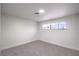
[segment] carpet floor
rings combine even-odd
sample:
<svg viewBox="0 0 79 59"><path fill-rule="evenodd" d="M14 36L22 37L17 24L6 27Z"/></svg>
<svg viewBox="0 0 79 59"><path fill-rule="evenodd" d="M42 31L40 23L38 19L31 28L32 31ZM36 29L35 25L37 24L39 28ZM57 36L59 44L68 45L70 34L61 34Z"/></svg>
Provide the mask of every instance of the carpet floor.
<svg viewBox="0 0 79 59"><path fill-rule="evenodd" d="M77 51L70 49L59 46L45 42L43 42L38 40L36 41L35 41L22 45L15 47L7 49L2 51L2 55L5 56L79 56L79 51Z"/></svg>

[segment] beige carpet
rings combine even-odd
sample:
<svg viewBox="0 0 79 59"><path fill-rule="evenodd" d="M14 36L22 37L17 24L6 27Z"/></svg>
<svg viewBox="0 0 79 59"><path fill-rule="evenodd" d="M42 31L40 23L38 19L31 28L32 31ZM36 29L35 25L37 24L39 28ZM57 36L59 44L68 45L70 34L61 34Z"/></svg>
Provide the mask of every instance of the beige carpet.
<svg viewBox="0 0 79 59"><path fill-rule="evenodd" d="M0 50L0 57L2 55Z"/></svg>
<svg viewBox="0 0 79 59"><path fill-rule="evenodd" d="M38 40L30 43L29 43L19 46L8 49L2 51L3 56L79 56L79 51L77 51L69 49L55 45L44 42Z"/></svg>

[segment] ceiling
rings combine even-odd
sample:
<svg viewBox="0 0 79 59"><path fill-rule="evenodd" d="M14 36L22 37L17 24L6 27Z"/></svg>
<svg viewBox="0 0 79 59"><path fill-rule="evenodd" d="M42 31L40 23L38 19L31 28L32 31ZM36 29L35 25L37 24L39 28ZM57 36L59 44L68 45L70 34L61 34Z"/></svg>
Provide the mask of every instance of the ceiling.
<svg viewBox="0 0 79 59"><path fill-rule="evenodd" d="M74 14L79 13L79 4L77 3L5 3L7 4L3 4L1 5L2 9L1 7L1 12L6 14L15 16L27 19L29 19L37 21L43 21L52 19L52 20L57 18L70 15ZM45 13L43 14L37 14L39 15L33 14L39 10L40 9L44 9L45 11Z"/></svg>

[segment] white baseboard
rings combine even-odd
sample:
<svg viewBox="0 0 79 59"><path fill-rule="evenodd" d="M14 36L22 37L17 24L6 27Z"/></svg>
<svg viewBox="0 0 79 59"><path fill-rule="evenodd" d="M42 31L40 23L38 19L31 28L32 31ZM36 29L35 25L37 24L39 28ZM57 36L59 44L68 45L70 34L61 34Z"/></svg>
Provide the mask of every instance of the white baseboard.
<svg viewBox="0 0 79 59"><path fill-rule="evenodd" d="M53 44L66 48L71 49L77 51L79 51L79 49L71 47L66 46L64 45L58 44L54 42L46 40L39 40L41 41Z"/></svg>
<svg viewBox="0 0 79 59"><path fill-rule="evenodd" d="M26 42L23 42L12 45L5 47L1 48L1 50L3 50L14 47L21 45L28 43L29 43L36 40L37 39L29 39L31 40L27 40Z"/></svg>

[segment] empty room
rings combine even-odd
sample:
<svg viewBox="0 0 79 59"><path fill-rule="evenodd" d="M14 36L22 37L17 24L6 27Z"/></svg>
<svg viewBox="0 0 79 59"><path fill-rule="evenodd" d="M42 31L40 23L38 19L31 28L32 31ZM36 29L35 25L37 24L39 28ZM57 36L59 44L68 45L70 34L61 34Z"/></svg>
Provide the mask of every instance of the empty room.
<svg viewBox="0 0 79 59"><path fill-rule="evenodd" d="M79 3L1 3L0 6L0 56L79 56Z"/></svg>

